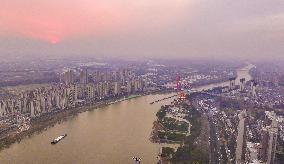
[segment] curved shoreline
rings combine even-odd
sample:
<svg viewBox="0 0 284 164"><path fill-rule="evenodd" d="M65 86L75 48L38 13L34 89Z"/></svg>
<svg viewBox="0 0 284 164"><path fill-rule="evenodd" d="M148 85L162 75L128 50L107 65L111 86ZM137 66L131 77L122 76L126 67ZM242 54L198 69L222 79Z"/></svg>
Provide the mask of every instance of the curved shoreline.
<svg viewBox="0 0 284 164"><path fill-rule="evenodd" d="M46 129L47 128L52 127L58 123L68 120L68 119L73 117L80 113L87 111L92 110L106 106L108 104L99 104L95 105L89 106L74 108L70 109L42 116L31 121L31 125L29 129L20 133L13 134L6 137L0 140L0 151L9 147L16 142L20 142L23 138L29 137Z"/></svg>
<svg viewBox="0 0 284 164"><path fill-rule="evenodd" d="M106 106L125 101L137 98L144 96L156 94L163 94L170 93L173 91L163 90L161 91L156 91L144 93L142 93L134 95L130 95L126 98L122 96L117 98L114 98L100 102L98 102L95 104L91 105L87 105L79 107L72 108L65 110L59 111L54 113L50 113L46 115L43 115L39 117L32 120L31 121L31 125L29 129L20 133L12 134L7 136L7 137L0 139L0 152L5 149L10 147L13 144L17 142L19 143L23 139L27 137L31 137L31 136L47 129L54 126L58 123L69 120L69 119L74 117L80 113L86 112L87 111L91 111L100 108L106 107Z"/></svg>
<svg viewBox="0 0 284 164"><path fill-rule="evenodd" d="M58 123L62 122L60 121L65 121L75 116L79 113L81 113L87 111L96 110L94 109L100 108L119 102L129 100L143 96L154 94L161 94L170 93L173 91L171 90L160 90L156 91L138 94L135 96L124 99L122 99L123 97L107 100L104 102L100 102L96 104L92 105L73 108L71 108L67 110L60 111L55 113L51 113L47 115L44 115L31 121L31 126L29 130L19 133L11 135L8 135L7 137L0 139L0 152L4 149L9 148L13 143L18 142L27 137L29 137L46 129L47 128L52 127ZM220 80L221 82L212 83L204 85L197 85L193 87L195 88L202 87L210 85L212 85L220 83L226 82L229 80Z"/></svg>
<svg viewBox="0 0 284 164"><path fill-rule="evenodd" d="M55 113L50 113L31 120L31 125L29 129L20 133L9 135L7 137L0 139L0 152L5 149L10 147L13 144L17 142L19 143L23 139L27 137L30 137L36 133L39 133L47 128L55 126L58 122L59 123L63 121L66 121L80 113L97 109L97 108L101 108L112 104L124 101L129 100L143 96L154 94L160 94L171 93L174 91L170 90L157 90L159 91L154 91L130 96L127 98L120 97L113 99L107 100L104 102L99 102L96 104L72 108L65 110L59 111ZM194 86L196 88L204 86L217 84L219 83L213 83L211 84ZM227 81L222 81L225 82ZM218 82L221 83L223 82Z"/></svg>

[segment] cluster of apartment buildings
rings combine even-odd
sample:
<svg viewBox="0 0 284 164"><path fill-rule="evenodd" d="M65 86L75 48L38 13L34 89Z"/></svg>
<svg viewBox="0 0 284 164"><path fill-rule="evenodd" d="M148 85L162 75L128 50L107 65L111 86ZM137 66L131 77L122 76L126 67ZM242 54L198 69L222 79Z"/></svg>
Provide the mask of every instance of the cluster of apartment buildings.
<svg viewBox="0 0 284 164"><path fill-rule="evenodd" d="M264 125L261 131L261 140L260 145L257 150L258 159L262 162L265 162L269 164L273 164L275 160L275 156L277 143L278 127L278 123L276 119L277 117L275 113L274 112L266 111L265 114Z"/></svg>
<svg viewBox="0 0 284 164"><path fill-rule="evenodd" d="M89 75L87 69L82 69L79 75L79 80L76 81L76 75L73 70L69 70L63 73L62 83L53 84L47 87L38 88L33 90L25 91L14 97L0 100L0 117L15 115L20 114L28 115L33 118L49 112L72 108L85 103L96 102L96 101L119 96L126 95L143 91L144 83L141 77L136 75L132 72L126 69L119 71L97 71ZM91 76L92 80L89 80Z"/></svg>

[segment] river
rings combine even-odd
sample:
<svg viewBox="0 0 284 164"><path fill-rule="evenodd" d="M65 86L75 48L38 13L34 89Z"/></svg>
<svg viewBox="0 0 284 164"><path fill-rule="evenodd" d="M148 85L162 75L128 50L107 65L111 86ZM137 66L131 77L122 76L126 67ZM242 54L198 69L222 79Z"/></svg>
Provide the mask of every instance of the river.
<svg viewBox="0 0 284 164"><path fill-rule="evenodd" d="M153 122L156 118L155 114L159 109L162 104L170 103L173 99L169 99L152 105L148 104L154 100L163 98L168 95L149 95L117 103L102 108L78 114L79 115L59 124L40 133L24 139L19 143L14 144L0 152L0 164L13 163L29 164L34 163L45 163L49 164L64 163L68 164L77 163L125 163L133 163L132 157L137 156L141 157L144 163L155 163L157 154L159 149L159 145L151 143L149 139L152 130ZM51 145L49 141L63 133L67 133L69 135L56 145Z"/></svg>
<svg viewBox="0 0 284 164"><path fill-rule="evenodd" d="M236 85L239 85L240 83L240 79L245 78L246 81L248 81L252 79L251 75L249 74L249 70L255 67L254 65L250 64L248 64L248 65L243 68L242 68L238 70L237 71ZM229 81L225 81L227 82L224 82L213 84L197 87L194 89L197 89L199 91L210 89L211 89L218 86L229 86Z"/></svg>
<svg viewBox="0 0 284 164"><path fill-rule="evenodd" d="M0 151L0 164L7 164L13 163L28 164L37 163L48 164L52 164L99 163L97 164L121 163L125 164L129 163L133 163L132 156L138 156L142 158L143 163L156 163L159 149L159 145L150 142L149 138L152 130L153 122L156 118L155 114L163 104L169 104L174 98L168 99L151 105L148 103L171 95L173 94L163 94L161 95L151 95L140 97L110 105L105 107L82 113L63 122L57 124L53 127L23 139L21 142L13 144L8 148ZM244 69L239 70L237 82L242 78L251 79L248 70L254 66L250 65ZM50 141L63 133L67 133L69 135L56 145L51 145ZM228 82L195 88L199 90L212 88L212 87L228 85Z"/></svg>

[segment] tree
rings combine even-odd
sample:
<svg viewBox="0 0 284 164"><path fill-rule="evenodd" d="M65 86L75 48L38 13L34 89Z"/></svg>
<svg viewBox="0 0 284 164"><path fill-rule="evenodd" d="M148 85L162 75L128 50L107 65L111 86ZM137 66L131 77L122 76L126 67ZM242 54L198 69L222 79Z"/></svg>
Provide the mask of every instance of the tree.
<svg viewBox="0 0 284 164"><path fill-rule="evenodd" d="M160 121L161 120L166 116L166 114L165 108L163 105L160 110L159 110L156 115Z"/></svg>

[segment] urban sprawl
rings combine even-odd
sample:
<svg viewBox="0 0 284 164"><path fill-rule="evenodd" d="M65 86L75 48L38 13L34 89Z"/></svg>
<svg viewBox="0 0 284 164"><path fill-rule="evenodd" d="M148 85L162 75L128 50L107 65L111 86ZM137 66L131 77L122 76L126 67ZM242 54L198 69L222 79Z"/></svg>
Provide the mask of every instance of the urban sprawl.
<svg viewBox="0 0 284 164"><path fill-rule="evenodd" d="M14 88L9 86L1 88L0 103L0 140L2 145L8 144L5 139L27 131L37 124L37 120L48 117L53 118L65 111L77 111L81 107L111 103L124 100L138 95L167 92L174 92L173 96L177 97L169 104L164 104L156 114L157 118L153 125L153 130L150 141L161 144L161 148L158 159L160 163L196 162L211 163L265 163L269 164L280 163L284 160L284 80L283 71L275 65L266 65L262 63L256 63L255 66L244 64L226 64L222 63L208 64L172 64L150 61L143 63L125 63L125 69L114 64L90 66L81 66L75 69L65 69L64 71L38 72L38 74L51 74L50 78L58 77L54 82L50 83L50 79L36 79L44 82L39 86L22 89L16 85ZM20 81L12 81L16 78L11 76L9 81L17 85ZM238 73L244 71L248 75L249 79ZM24 74L34 74L35 71L27 70ZM171 96L151 103L161 102ZM14 74L22 74L15 70ZM208 88L201 87L212 85ZM3 85L8 83L4 80Z"/></svg>

